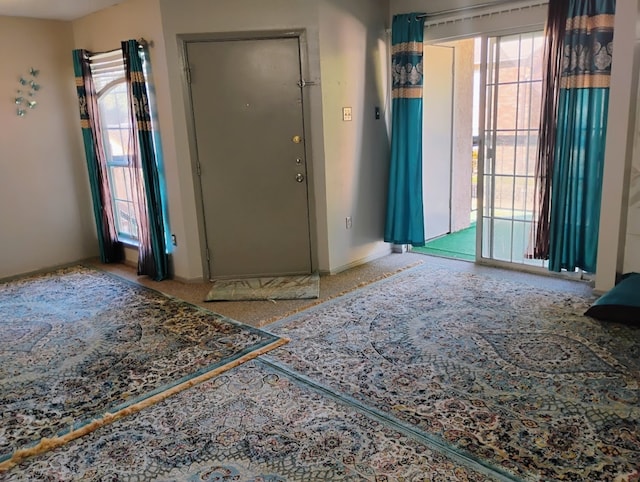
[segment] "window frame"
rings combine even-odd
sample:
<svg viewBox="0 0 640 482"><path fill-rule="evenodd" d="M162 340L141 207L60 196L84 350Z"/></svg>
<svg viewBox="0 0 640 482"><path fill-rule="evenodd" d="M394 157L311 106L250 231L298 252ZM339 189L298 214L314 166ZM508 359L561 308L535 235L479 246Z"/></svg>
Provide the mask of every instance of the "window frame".
<svg viewBox="0 0 640 482"><path fill-rule="evenodd" d="M116 169L133 169L130 156L126 153L114 156L109 134L112 131L128 132L129 138L135 134L131 121L129 103L126 104L127 113L120 112L126 123L123 128L123 123L118 127L110 128L104 117L104 113L100 103L110 95L123 95L115 90L122 86L126 86L126 76L124 64L124 59L116 65L110 65L109 69L103 72L99 71L93 73L95 83L102 76L108 76L113 77L114 70L121 74L109 81L96 92L98 102L98 110L102 125L102 140L106 159L105 159L108 182L111 196L111 208L114 218L118 241L131 246L139 246L139 230L138 221L135 217L134 205L137 200L131 184L131 176L124 175L123 179L124 185L120 191L124 190L127 197L118 196ZM126 214L117 207L123 202L128 206ZM122 146L123 150L128 150L130 145ZM126 138L123 134L118 134L121 139ZM129 225L129 230L125 229L125 223ZM121 55L122 51L116 51ZM122 218L128 216L128 220ZM116 106L120 105L115 101Z"/></svg>

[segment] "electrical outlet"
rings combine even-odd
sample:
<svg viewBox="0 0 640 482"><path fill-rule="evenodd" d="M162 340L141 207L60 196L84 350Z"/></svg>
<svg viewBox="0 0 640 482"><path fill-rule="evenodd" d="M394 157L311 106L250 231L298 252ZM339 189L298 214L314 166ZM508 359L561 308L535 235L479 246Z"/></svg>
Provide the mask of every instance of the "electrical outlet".
<svg viewBox="0 0 640 482"><path fill-rule="evenodd" d="M343 121L351 121L352 119L352 108L350 107L343 107Z"/></svg>
<svg viewBox="0 0 640 482"><path fill-rule="evenodd" d="M352 218L353 217L349 216L345 218L345 221L346 229L351 229L352 227Z"/></svg>
<svg viewBox="0 0 640 482"><path fill-rule="evenodd" d="M172 234L171 237L171 241L173 246L177 246L177 238L175 234Z"/></svg>

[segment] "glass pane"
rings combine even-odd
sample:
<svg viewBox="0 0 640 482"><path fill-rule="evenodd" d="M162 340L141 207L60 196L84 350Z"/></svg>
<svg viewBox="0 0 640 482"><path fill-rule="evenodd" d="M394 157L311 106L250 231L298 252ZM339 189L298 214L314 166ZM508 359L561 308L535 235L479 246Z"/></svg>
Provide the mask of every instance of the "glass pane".
<svg viewBox="0 0 640 482"><path fill-rule="evenodd" d="M506 132L499 132L496 137L495 158L495 174L513 174L514 168L515 143L516 139L515 131L508 131Z"/></svg>
<svg viewBox="0 0 640 482"><path fill-rule="evenodd" d="M514 219L531 220L535 189L535 178L527 177L518 177L513 181L515 182L514 197Z"/></svg>
<svg viewBox="0 0 640 482"><path fill-rule="evenodd" d="M518 92L517 118L517 129L524 129L529 128L530 123L531 105L531 85L527 82L519 84Z"/></svg>
<svg viewBox="0 0 640 482"><path fill-rule="evenodd" d="M528 222L518 221L513 221L513 237L512 260L518 262L523 262L526 258L527 248L528 250L531 231L532 224Z"/></svg>
<svg viewBox="0 0 640 482"><path fill-rule="evenodd" d="M516 172L519 174L531 176L535 176L538 144L538 138L539 134L538 130L533 130L527 131L521 133L523 137L528 137L528 144L526 149L523 148L522 155L525 162L518 164L518 168Z"/></svg>
<svg viewBox="0 0 640 482"><path fill-rule="evenodd" d="M122 78L122 82L115 85L101 95L98 102L105 141L105 150L108 156L108 162L114 162L123 164L128 162L129 154L131 127L126 86Z"/></svg>
<svg viewBox="0 0 640 482"><path fill-rule="evenodd" d="M111 167L112 177L111 175L112 189L113 195L115 199L124 200L129 200L125 179L125 172L123 167Z"/></svg>
<svg viewBox="0 0 640 482"><path fill-rule="evenodd" d="M511 130L516 129L516 118L518 103L518 88L517 84L498 85L498 93L497 100L498 104L497 111L497 117L496 128L499 130Z"/></svg>
<svg viewBox="0 0 640 482"><path fill-rule="evenodd" d="M124 175L126 187L127 194L126 197L130 202L134 202L134 198L133 193L134 193L132 184L133 180L132 176L134 175L134 171L129 167L128 167L124 169Z"/></svg>
<svg viewBox="0 0 640 482"><path fill-rule="evenodd" d="M117 200L119 201L115 201L115 213L117 232L128 235L131 232L132 218L130 214L130 210L129 203L126 201Z"/></svg>
<svg viewBox="0 0 640 482"><path fill-rule="evenodd" d="M522 127L527 127L533 129L538 129L540 124L540 116L542 97L542 81L537 80L531 83L531 99L529 104L531 108L529 115L529 124Z"/></svg>
<svg viewBox="0 0 640 482"><path fill-rule="evenodd" d="M133 204L134 203L129 203L129 209L130 229L129 236L134 239L138 239L138 225Z"/></svg>
<svg viewBox="0 0 640 482"><path fill-rule="evenodd" d="M495 179L494 213L495 217L512 218L513 213L512 208L513 195L514 179L510 176L496 176Z"/></svg>
<svg viewBox="0 0 640 482"><path fill-rule="evenodd" d="M520 35L504 37L499 41L500 48L499 53L500 57L499 62L499 83L510 82L516 82L518 79L518 75L520 48Z"/></svg>
<svg viewBox="0 0 640 482"><path fill-rule="evenodd" d="M513 233L512 221L508 220L496 219L494 220L493 241L493 258L497 260L508 261L512 261L512 231Z"/></svg>
<svg viewBox="0 0 640 482"><path fill-rule="evenodd" d="M530 33L523 36L522 34L520 52L520 64L519 81L524 81L531 80L534 61L533 55L534 39Z"/></svg>
<svg viewBox="0 0 640 482"><path fill-rule="evenodd" d="M544 69L543 71L544 63L544 35L541 33L534 34L533 54L532 52L533 62L533 67L531 75L533 80L542 81L544 74Z"/></svg>
<svg viewBox="0 0 640 482"><path fill-rule="evenodd" d="M536 138L531 139L532 132L528 131L519 131L516 138L515 155L515 175L525 175L529 174L531 169L531 175L535 170L535 153L537 138L537 131L536 134ZM531 153L533 151L533 159L531 162ZM529 166L533 163L533 167Z"/></svg>

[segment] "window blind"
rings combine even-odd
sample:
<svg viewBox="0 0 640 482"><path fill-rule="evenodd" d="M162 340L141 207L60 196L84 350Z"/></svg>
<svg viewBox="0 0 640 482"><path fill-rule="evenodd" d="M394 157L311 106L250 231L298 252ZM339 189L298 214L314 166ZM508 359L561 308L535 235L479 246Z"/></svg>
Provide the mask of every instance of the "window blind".
<svg viewBox="0 0 640 482"><path fill-rule="evenodd" d="M425 22L425 41L439 41L450 40L487 34L497 34L504 35L514 32L526 30L542 30L546 21L548 0L514 0L483 4L478 7L471 7L427 15Z"/></svg>

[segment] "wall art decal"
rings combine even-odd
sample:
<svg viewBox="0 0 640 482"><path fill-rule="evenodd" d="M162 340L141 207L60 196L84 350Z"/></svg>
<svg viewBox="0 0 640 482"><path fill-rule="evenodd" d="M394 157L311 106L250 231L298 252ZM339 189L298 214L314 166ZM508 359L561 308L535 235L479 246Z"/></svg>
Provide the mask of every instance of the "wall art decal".
<svg viewBox="0 0 640 482"><path fill-rule="evenodd" d="M20 85L16 92L17 95L14 97L14 101L17 106L16 111L16 115L19 117L25 117L29 109L33 109L37 106L37 102L35 99L36 93L41 89L41 85L37 81L40 71L32 67L29 70L28 74L20 76L18 81Z"/></svg>

